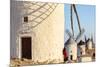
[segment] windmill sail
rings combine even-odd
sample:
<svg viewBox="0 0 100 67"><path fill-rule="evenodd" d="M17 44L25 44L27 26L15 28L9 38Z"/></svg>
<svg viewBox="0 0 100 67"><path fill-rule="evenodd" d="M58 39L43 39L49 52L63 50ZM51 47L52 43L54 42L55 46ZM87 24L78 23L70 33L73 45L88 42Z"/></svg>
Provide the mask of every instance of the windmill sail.
<svg viewBox="0 0 100 67"><path fill-rule="evenodd" d="M76 38L76 41L77 43L85 31L83 28Z"/></svg>
<svg viewBox="0 0 100 67"><path fill-rule="evenodd" d="M76 8L74 4L71 4L70 10L71 12L69 13L71 13L70 17L71 19L71 23L72 35L71 34L68 30L66 31L69 36L70 37L74 39L74 34L73 21L73 9L76 16L78 24L79 32L79 33L76 38L75 40L77 43L85 31L84 29L81 29L80 21L79 18Z"/></svg>
<svg viewBox="0 0 100 67"><path fill-rule="evenodd" d="M74 39L74 38L70 31L68 30L66 30L66 32L70 38Z"/></svg>
<svg viewBox="0 0 100 67"><path fill-rule="evenodd" d="M73 36L74 36L74 32L73 23L73 12L72 8L73 8L71 4L71 10L70 8L71 12L71 16L70 14L71 22L71 27Z"/></svg>
<svg viewBox="0 0 100 67"><path fill-rule="evenodd" d="M77 20L79 29L80 33L81 31L81 27L79 18L75 5L73 3L73 8L76 15Z"/></svg>

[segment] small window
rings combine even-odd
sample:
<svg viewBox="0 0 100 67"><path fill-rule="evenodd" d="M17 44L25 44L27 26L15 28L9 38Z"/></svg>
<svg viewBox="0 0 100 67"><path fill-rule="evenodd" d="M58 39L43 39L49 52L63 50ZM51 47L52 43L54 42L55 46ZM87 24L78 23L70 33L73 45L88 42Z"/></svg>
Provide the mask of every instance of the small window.
<svg viewBox="0 0 100 67"><path fill-rule="evenodd" d="M26 17L28 16L24 17L24 22L28 22L28 17Z"/></svg>

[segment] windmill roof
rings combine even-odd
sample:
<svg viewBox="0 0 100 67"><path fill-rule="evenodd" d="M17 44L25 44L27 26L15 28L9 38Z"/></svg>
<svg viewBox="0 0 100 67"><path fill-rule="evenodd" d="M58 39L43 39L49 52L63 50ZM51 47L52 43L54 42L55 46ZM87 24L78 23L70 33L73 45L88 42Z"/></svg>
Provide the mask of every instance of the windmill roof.
<svg viewBox="0 0 100 67"><path fill-rule="evenodd" d="M81 40L78 44L79 45L85 45L85 42Z"/></svg>
<svg viewBox="0 0 100 67"><path fill-rule="evenodd" d="M75 40L71 38L70 38L65 42L65 46L71 44L75 43Z"/></svg>

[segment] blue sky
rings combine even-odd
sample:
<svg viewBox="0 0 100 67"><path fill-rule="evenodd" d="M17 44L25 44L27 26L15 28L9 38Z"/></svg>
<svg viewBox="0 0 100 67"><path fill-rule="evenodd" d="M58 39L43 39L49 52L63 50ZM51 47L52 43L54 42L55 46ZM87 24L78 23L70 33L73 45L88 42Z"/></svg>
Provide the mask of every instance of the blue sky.
<svg viewBox="0 0 100 67"><path fill-rule="evenodd" d="M81 28L84 28L85 30L85 32L83 36L82 37L83 41L84 39L84 35L86 35L87 39L89 36L90 38L92 34L95 42L95 30L96 26L95 28L96 24L96 15L95 17L96 11L96 6L94 5L83 5L77 4L76 7L79 17L81 26ZM65 30L68 29L71 31L70 22L70 4L64 4L65 20ZM75 13L73 13L74 15L74 22L73 20L74 24L74 28L75 38L79 32L78 26L76 18ZM65 31L65 35L64 40L66 41L68 38L68 36Z"/></svg>

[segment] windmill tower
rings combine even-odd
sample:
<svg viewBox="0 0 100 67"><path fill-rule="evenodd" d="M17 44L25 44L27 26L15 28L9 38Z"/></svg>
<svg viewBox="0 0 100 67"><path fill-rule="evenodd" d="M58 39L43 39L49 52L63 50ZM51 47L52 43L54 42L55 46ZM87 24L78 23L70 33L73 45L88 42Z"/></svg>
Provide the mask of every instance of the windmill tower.
<svg viewBox="0 0 100 67"><path fill-rule="evenodd" d="M92 40L88 38L87 43L86 41L87 47L87 49L90 49L88 50L92 49L93 45Z"/></svg>
<svg viewBox="0 0 100 67"><path fill-rule="evenodd" d="M64 30L63 32L64 28L64 4L50 3L42 2L44 3L39 2L27 1L17 1L15 8L16 6L18 11L19 10L18 14L16 14L20 16L18 18L17 16L17 20L15 19L13 22L13 23L18 20L21 20L17 22L15 22L19 24L16 30L15 29L16 33L16 43L15 43L17 46L17 56L19 59L23 58L32 60L33 62L34 60L34 64L39 64L45 62L44 64L49 63L59 63L63 62L63 55L62 53L64 45L63 46L64 42Z"/></svg>
<svg viewBox="0 0 100 67"><path fill-rule="evenodd" d="M66 31L69 36L68 42L67 40L65 44L66 48L66 49L68 53L68 60L70 61L75 60L76 62L77 58L77 44L79 40L84 32L84 29L81 29L80 23L78 15L76 8L74 4L72 4L71 7L71 17L70 15L71 19L71 23L72 35L69 30L66 30ZM76 15L77 20L79 29L79 33L77 37L75 39L74 34L73 21L73 9L74 11L74 12Z"/></svg>
<svg viewBox="0 0 100 67"><path fill-rule="evenodd" d="M86 43L85 42L81 40L78 44L78 46L80 50L80 55L85 55L86 53Z"/></svg>
<svg viewBox="0 0 100 67"><path fill-rule="evenodd" d="M93 35L91 35L91 38L86 39L86 36L85 36L86 48L90 50L92 49L94 44L93 39Z"/></svg>

